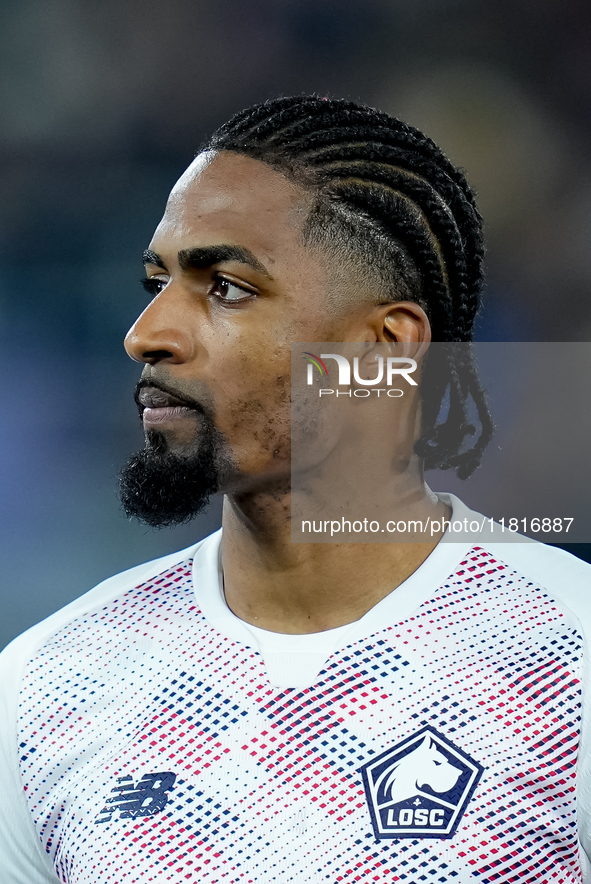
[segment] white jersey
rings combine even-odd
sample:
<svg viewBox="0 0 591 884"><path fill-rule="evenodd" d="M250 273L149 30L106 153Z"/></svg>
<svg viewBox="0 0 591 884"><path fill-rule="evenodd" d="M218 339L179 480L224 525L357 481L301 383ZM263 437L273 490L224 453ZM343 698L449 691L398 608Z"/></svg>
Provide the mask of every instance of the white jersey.
<svg viewBox="0 0 591 884"><path fill-rule="evenodd" d="M0 877L3 884L166 884L335 884L339 882L487 884L591 881L591 814L589 636L591 628L591 567L562 551L536 543L441 543L413 575L357 622L313 636L277 636L244 624L228 610L220 588L219 532L191 548L113 577L20 637L3 652L0 718ZM472 515L453 497L454 518Z"/></svg>

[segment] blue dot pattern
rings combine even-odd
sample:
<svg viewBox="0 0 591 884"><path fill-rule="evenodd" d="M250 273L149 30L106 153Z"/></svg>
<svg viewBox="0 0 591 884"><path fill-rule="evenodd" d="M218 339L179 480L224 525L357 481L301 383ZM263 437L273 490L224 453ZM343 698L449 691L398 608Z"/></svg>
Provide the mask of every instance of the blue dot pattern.
<svg viewBox="0 0 591 884"><path fill-rule="evenodd" d="M540 589L477 546L444 584L408 618L334 653L312 687L281 689L270 686L262 658L253 649L221 634L205 620L196 602L188 560L59 629L30 662L21 693L20 724L21 776L39 839L52 860L58 880L72 884L143 884L187 881L202 884L335 884L339 882L476 882L487 883L580 882L575 809L575 772L579 728L581 639L566 613ZM486 769L452 839L375 839L360 771L363 764L429 724Z"/></svg>

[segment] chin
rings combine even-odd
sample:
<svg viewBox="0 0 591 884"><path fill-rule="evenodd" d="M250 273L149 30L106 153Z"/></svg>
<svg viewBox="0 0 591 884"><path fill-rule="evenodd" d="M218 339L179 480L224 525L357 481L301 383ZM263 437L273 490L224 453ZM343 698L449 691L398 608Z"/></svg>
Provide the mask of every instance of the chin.
<svg viewBox="0 0 591 884"><path fill-rule="evenodd" d="M193 435L190 441L183 444L163 432L150 429L146 434L146 447L130 458L120 474L120 498L126 515L152 527L168 527L188 522L207 508L212 496L220 491L221 477L227 470L225 438L215 428L212 422L206 422L206 426L197 441Z"/></svg>

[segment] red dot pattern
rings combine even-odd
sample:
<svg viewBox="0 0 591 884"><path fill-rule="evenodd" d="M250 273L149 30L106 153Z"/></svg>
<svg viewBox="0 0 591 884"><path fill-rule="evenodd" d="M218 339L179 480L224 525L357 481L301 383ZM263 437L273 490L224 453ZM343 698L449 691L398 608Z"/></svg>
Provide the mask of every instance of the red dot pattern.
<svg viewBox="0 0 591 884"><path fill-rule="evenodd" d="M194 597L190 562L185 562L62 627L31 661L22 690L20 746L22 779L39 838L51 857L59 880L71 884L144 884L187 881L202 884L334 884L338 882L476 882L495 883L580 882L575 811L575 771L579 726L581 643L576 626L545 592L476 547L444 584L408 618L332 654L313 687L281 690L269 684L263 659L253 649L219 633L204 619ZM453 838L375 839L359 767L428 724L486 768ZM127 820L116 810L109 823L96 821L119 777L130 776L134 783L157 771L173 771L177 778L161 813Z"/></svg>

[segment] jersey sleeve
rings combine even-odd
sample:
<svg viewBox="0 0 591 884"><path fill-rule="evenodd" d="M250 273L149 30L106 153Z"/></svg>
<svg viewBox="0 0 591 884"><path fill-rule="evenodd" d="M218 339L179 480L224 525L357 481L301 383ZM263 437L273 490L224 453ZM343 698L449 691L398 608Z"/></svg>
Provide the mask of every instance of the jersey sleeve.
<svg viewBox="0 0 591 884"><path fill-rule="evenodd" d="M193 556L201 542L185 550L137 566L110 578L18 637L0 653L0 879L3 884L54 884L59 881L50 858L45 852L38 837L28 805L19 768L20 761L18 740L19 726L19 702L22 680L28 665L39 649L63 625L102 605L114 596L124 592L148 577L184 558Z"/></svg>
<svg viewBox="0 0 591 884"><path fill-rule="evenodd" d="M564 606L574 616L583 640L582 663L582 703L579 748L577 762L577 810L579 838L581 849L580 858L584 882L591 882L591 566L561 549L538 543L530 545L517 543L510 546L496 545L495 553L533 580Z"/></svg>
<svg viewBox="0 0 591 884"><path fill-rule="evenodd" d="M18 699L22 674L30 644L26 633L8 646L0 655L0 867L3 884L54 884L58 880L48 857L44 854L29 813L19 771L19 762L17 728Z"/></svg>

